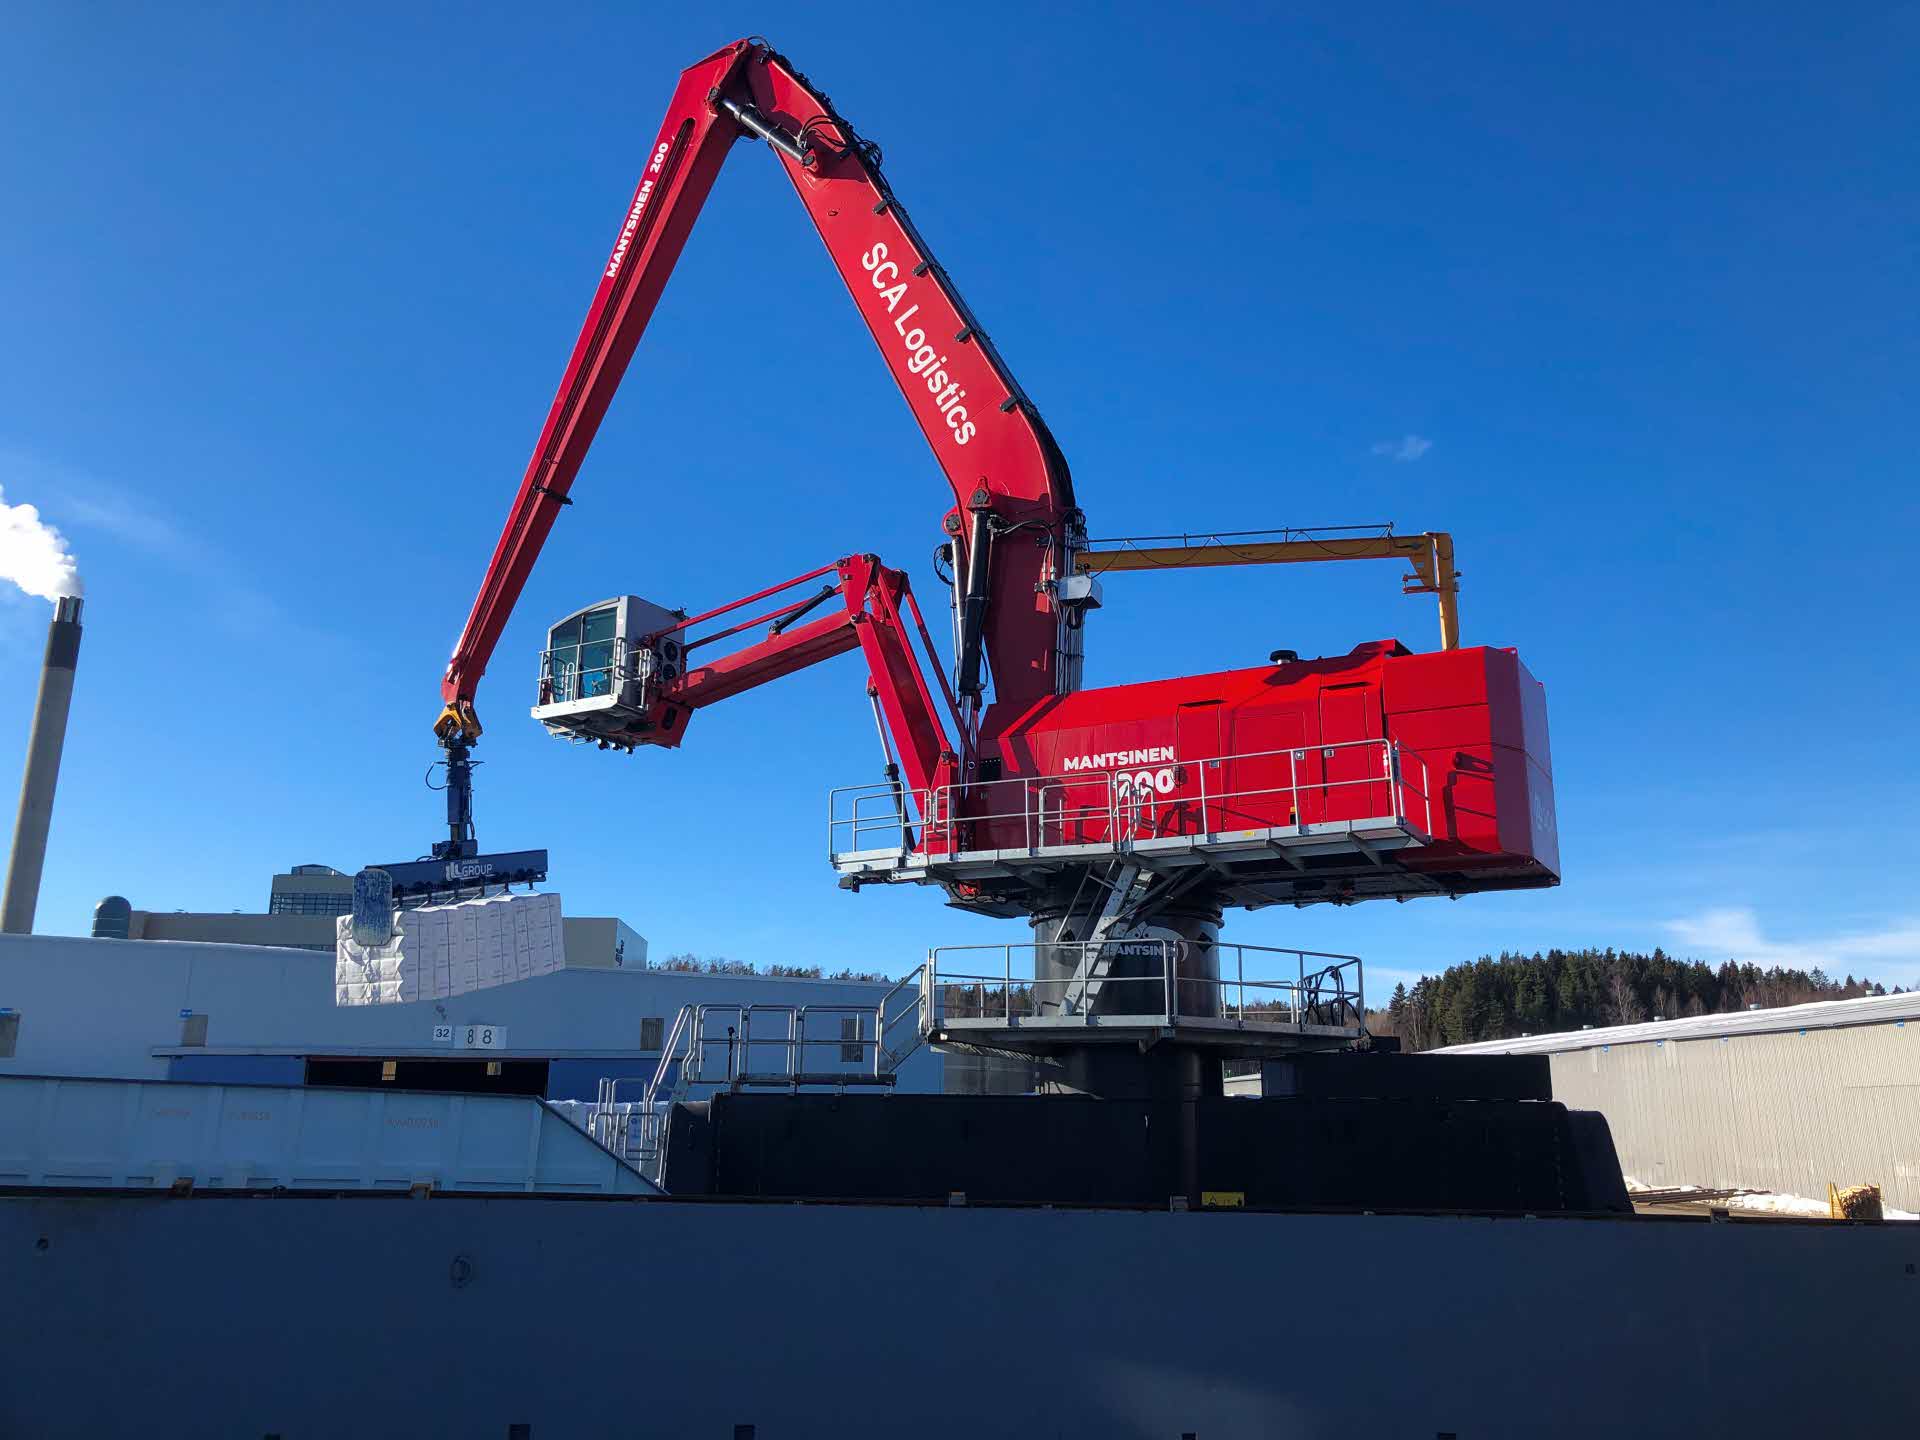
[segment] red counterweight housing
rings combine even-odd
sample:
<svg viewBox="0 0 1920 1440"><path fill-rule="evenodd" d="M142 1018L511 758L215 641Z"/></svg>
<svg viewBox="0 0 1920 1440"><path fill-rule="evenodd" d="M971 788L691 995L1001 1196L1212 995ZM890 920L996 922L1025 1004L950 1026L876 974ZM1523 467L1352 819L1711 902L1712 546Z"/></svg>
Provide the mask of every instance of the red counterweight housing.
<svg viewBox="0 0 1920 1440"><path fill-rule="evenodd" d="M1434 845L1406 859L1409 868L1434 873L1456 873L1474 889L1534 887L1559 883L1560 862L1544 689L1511 648L1478 648L1389 657L1383 668L1387 734L1408 753L1419 757L1434 784Z"/></svg>
<svg viewBox="0 0 1920 1440"><path fill-rule="evenodd" d="M988 712L977 783L965 794L936 795L923 843L928 856L998 853L1015 872L1028 869L1016 856L1063 857L1124 848L1156 867L1206 863L1220 878L1226 903L1252 905L1556 885L1559 866L1543 689L1511 649L1475 648L1413 655L1396 641L1377 641L1342 656L1080 692L1042 701L1000 730Z"/></svg>

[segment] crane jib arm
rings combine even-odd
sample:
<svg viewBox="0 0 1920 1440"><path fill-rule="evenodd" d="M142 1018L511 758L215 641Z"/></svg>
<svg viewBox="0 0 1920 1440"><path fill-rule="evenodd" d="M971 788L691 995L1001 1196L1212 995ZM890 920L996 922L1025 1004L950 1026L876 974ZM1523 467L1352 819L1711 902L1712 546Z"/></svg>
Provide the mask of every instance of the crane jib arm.
<svg viewBox="0 0 1920 1440"><path fill-rule="evenodd" d="M917 794L956 783L958 754L948 737L947 722L961 719L944 681L938 698L928 687L914 642L931 658L932 645L906 575L867 555L853 555L698 614L686 617L640 601L637 609L615 600L589 609L611 623L606 665L582 668L576 648L548 653L532 715L556 735L631 752L640 747L679 747L696 712L858 648L864 654L869 676L869 695L882 731L887 758ZM799 589L830 574L832 580L810 595ZM673 622L656 628L660 616Z"/></svg>
<svg viewBox="0 0 1920 1440"><path fill-rule="evenodd" d="M986 596L972 630L992 669L996 700L1020 709L1063 688L1058 624L1050 584L1067 570L1069 529L1077 523L1069 471L1051 436L913 227L880 173L878 155L781 56L759 43L741 40L684 71L601 275L592 302L475 602L443 680L442 738L479 734L472 707L479 680L642 334L729 148L742 136L767 139L797 192L952 487L956 506L947 524L959 570ZM977 545L975 535L1005 535L998 545Z"/></svg>

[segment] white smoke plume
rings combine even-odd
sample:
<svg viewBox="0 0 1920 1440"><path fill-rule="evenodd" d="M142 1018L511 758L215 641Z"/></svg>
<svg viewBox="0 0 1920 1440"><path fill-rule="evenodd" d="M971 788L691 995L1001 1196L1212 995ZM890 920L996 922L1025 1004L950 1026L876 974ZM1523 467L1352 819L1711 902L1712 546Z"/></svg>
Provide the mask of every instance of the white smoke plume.
<svg viewBox="0 0 1920 1440"><path fill-rule="evenodd" d="M27 593L50 601L82 594L82 583L75 561L62 534L43 520L32 504L6 504L4 491L0 491L0 577L18 586Z"/></svg>

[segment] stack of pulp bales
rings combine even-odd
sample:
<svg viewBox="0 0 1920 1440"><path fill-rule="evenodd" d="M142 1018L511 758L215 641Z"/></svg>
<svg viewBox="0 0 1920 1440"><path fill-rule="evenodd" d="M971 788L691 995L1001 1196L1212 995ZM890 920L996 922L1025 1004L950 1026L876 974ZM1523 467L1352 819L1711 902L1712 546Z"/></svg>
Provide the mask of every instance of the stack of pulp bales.
<svg viewBox="0 0 1920 1440"><path fill-rule="evenodd" d="M497 896L395 912L390 940L370 947L352 939L352 916L339 916L336 943L336 1004L341 1005L408 1003L423 999L443 999L552 972L565 966L564 937L559 895L546 893Z"/></svg>
<svg viewBox="0 0 1920 1440"><path fill-rule="evenodd" d="M1843 1187L1828 1182L1830 1217L1837 1220L1878 1222L1884 1220L1884 1209L1880 1185L1866 1184Z"/></svg>

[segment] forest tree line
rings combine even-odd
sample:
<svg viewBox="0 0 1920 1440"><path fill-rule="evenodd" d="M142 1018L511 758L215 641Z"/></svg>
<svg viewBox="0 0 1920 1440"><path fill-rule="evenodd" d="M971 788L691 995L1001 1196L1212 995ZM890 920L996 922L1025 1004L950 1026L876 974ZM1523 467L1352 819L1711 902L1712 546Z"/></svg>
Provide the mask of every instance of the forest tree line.
<svg viewBox="0 0 1920 1440"><path fill-rule="evenodd" d="M1849 975L1836 981L1819 968L1804 970L1675 960L1657 948L1649 954L1607 948L1482 957L1421 979L1411 988L1397 984L1385 1009L1369 1012L1368 1027L1373 1034L1397 1036L1408 1050L1654 1020L1706 1015L1889 993L1882 985Z"/></svg>
<svg viewBox="0 0 1920 1440"><path fill-rule="evenodd" d="M892 978L883 972L846 967L830 972L820 965L799 965L774 962L760 969L750 962L734 960L724 956L700 956L690 952L670 954L665 961L650 962L650 968L661 971L729 976L761 975L778 978L826 979L840 981L885 982Z"/></svg>

